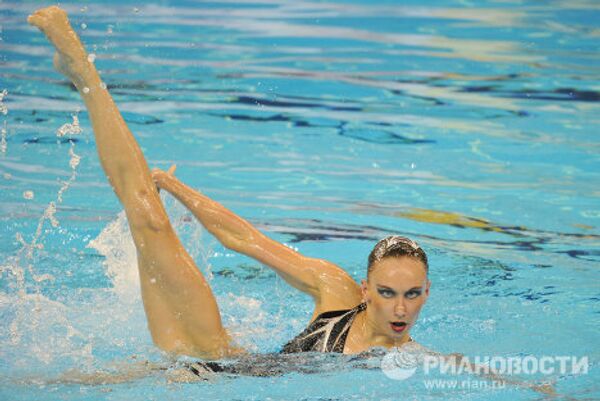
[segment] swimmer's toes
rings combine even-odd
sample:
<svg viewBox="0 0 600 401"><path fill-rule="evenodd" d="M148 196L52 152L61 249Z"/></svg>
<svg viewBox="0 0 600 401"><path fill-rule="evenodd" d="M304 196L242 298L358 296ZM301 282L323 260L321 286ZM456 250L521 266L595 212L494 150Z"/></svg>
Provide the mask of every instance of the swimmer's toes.
<svg viewBox="0 0 600 401"><path fill-rule="evenodd" d="M68 24L68 18L66 12L60 8L56 6L51 6L38 10L28 17L28 23L37 27L48 34L47 30L51 27L58 24Z"/></svg>
<svg viewBox="0 0 600 401"><path fill-rule="evenodd" d="M46 19L38 12L28 16L27 20L29 24L35 26L40 29L43 30L46 24Z"/></svg>

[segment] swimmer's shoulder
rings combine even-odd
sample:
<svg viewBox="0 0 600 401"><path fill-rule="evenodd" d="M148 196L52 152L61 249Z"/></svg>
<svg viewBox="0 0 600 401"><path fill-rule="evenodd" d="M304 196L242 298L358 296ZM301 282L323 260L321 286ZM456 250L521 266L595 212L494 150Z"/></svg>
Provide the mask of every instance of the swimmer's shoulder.
<svg viewBox="0 0 600 401"><path fill-rule="evenodd" d="M330 276L321 280L318 285L318 295L315 299L315 308L312 316L311 321L315 320L320 315L329 312L353 309L362 302L362 294L359 285L345 272L334 277Z"/></svg>

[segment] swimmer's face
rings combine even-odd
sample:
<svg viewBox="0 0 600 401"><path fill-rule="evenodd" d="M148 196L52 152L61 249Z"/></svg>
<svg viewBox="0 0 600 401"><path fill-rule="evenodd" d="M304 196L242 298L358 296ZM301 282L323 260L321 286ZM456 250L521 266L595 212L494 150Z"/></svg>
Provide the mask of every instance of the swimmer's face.
<svg viewBox="0 0 600 401"><path fill-rule="evenodd" d="M372 324L377 334L389 337L395 342L403 342L409 339L409 331L416 322L422 307L428 298L430 285L424 264L420 261L410 257L388 257L377 262L373 265L367 281L363 281L361 286L364 299L367 303L368 317L369 323Z"/></svg>

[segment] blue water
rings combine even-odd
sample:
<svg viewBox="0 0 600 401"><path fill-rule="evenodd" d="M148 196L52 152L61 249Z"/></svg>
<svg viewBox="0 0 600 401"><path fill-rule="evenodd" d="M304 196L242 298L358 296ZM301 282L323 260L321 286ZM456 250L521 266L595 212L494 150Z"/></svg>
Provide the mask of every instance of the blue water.
<svg viewBox="0 0 600 401"><path fill-rule="evenodd" d="M600 142L597 138L600 62L597 49L600 9L594 1L456 1L406 2L166 1L151 3L128 0L109 5L99 1L63 3L151 165L165 169L176 162L178 177L250 220L270 236L308 255L337 262L359 280L365 276L366 257L377 239L392 233L408 235L420 242L430 254L432 293L412 337L431 349L468 355L589 356L590 368L588 375L551 375L557 391L577 399L600 398L598 362L600 227ZM202 383L173 383L165 372L147 372L118 384L101 385L64 383L76 373L110 372L121 378L147 360L170 367L170 363L152 344L141 305L134 253L119 206L100 168L88 118L78 95L52 67L52 50L43 35L25 24L26 16L42 4L33 1L1 2L0 83L6 113L0 114L0 278L0 400L123 399L392 399L539 400L537 393L521 388L427 390L420 375L405 381L390 380L379 369L339 368L320 375L295 373L270 378L224 377ZM313 308L311 302L258 263L225 250L171 199L164 197L171 217L191 254L208 277L221 306L224 321L242 345L258 353L275 352L306 325ZM59 138L55 132L76 115L84 132Z"/></svg>

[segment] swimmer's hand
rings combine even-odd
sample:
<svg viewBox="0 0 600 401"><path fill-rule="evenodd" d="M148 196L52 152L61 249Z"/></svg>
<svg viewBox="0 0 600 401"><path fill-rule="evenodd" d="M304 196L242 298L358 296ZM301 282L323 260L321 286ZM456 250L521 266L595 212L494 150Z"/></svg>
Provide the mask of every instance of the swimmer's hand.
<svg viewBox="0 0 600 401"><path fill-rule="evenodd" d="M176 165L174 163L166 172L160 169L156 168L152 169L151 174L158 191L164 188L168 180L174 178L174 174L176 169Z"/></svg>

